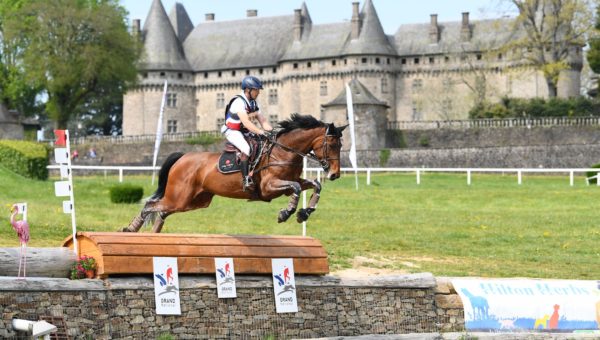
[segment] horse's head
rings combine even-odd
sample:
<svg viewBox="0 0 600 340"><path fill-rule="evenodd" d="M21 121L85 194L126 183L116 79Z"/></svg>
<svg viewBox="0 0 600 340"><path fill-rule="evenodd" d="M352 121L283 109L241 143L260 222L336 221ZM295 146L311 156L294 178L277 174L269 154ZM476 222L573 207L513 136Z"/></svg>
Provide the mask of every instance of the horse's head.
<svg viewBox="0 0 600 340"><path fill-rule="evenodd" d="M347 126L347 125L340 127L335 127L333 123L326 125L324 136L316 139L313 146L313 151L315 155L320 161L324 169L327 173L327 179L334 180L340 177L340 153L342 145L341 140L342 136L342 132Z"/></svg>

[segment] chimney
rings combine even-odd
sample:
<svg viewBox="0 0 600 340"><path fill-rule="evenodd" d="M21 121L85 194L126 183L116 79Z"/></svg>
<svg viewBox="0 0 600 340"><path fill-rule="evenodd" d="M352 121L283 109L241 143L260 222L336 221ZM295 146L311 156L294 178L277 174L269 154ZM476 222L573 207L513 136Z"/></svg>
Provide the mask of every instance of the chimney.
<svg viewBox="0 0 600 340"><path fill-rule="evenodd" d="M437 44L439 41L439 28L437 18L437 14L431 14L430 17L430 28L429 32L430 42L432 44Z"/></svg>
<svg viewBox="0 0 600 340"><path fill-rule="evenodd" d="M294 24L293 29L294 37L294 41L300 41L302 37L303 26L302 23L302 18L301 9L295 9L294 12Z"/></svg>
<svg viewBox="0 0 600 340"><path fill-rule="evenodd" d="M361 21L359 13L359 2L354 2L352 3L353 11L351 22L352 29L351 34L351 39L358 39L360 32Z"/></svg>
<svg viewBox="0 0 600 340"><path fill-rule="evenodd" d="M462 15L461 36L461 40L464 42L470 41L471 37L471 30L469 22L469 12L463 12Z"/></svg>
<svg viewBox="0 0 600 340"><path fill-rule="evenodd" d="M248 9L247 12L247 17L256 17L257 15L257 10L255 9Z"/></svg>
<svg viewBox="0 0 600 340"><path fill-rule="evenodd" d="M213 13L206 13L205 16L205 21L214 21L215 19L215 14Z"/></svg>
<svg viewBox="0 0 600 340"><path fill-rule="evenodd" d="M141 20L139 19L134 19L132 25L132 32L131 32L134 37L139 37L141 33Z"/></svg>

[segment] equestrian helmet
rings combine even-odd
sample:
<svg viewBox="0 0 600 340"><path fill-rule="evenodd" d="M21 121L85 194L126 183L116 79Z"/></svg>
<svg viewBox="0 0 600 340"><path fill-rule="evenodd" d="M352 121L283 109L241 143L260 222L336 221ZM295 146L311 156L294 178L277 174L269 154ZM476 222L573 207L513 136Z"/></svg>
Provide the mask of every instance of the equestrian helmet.
<svg viewBox="0 0 600 340"><path fill-rule="evenodd" d="M254 76L247 76L243 78L242 83L242 90L249 89L263 89L263 86L261 80Z"/></svg>

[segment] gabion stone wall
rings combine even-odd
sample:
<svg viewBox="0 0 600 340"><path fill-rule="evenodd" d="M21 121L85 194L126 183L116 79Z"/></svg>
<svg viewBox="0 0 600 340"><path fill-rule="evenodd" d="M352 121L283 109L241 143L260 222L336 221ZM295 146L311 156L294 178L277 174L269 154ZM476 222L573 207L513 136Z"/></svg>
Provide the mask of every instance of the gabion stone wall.
<svg viewBox="0 0 600 340"><path fill-rule="evenodd" d="M432 274L420 274L347 280L330 277L296 277L299 313L276 314L271 277L237 276L237 299L218 299L214 277L200 276L196 277L186 276L180 278L181 316L155 315L153 280L149 277L127 278L112 278L105 280L28 279L24 281L11 278L0 278L0 338L28 338L27 334L14 331L11 325L12 318L33 320L46 319L59 327L58 333L71 338L119 339L155 338L161 335L169 335L178 339L238 339L274 337L281 338L305 338L375 334L393 334L463 330L464 318L455 306L440 307L435 304L440 293Z"/></svg>

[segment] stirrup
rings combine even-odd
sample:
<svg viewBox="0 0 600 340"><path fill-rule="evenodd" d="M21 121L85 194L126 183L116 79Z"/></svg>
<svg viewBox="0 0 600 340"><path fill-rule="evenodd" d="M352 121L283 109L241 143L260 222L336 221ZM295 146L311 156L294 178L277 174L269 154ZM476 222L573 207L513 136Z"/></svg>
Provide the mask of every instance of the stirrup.
<svg viewBox="0 0 600 340"><path fill-rule="evenodd" d="M247 176L245 177L244 177L242 182L243 186L243 191L253 191L255 187L253 180L251 176Z"/></svg>

